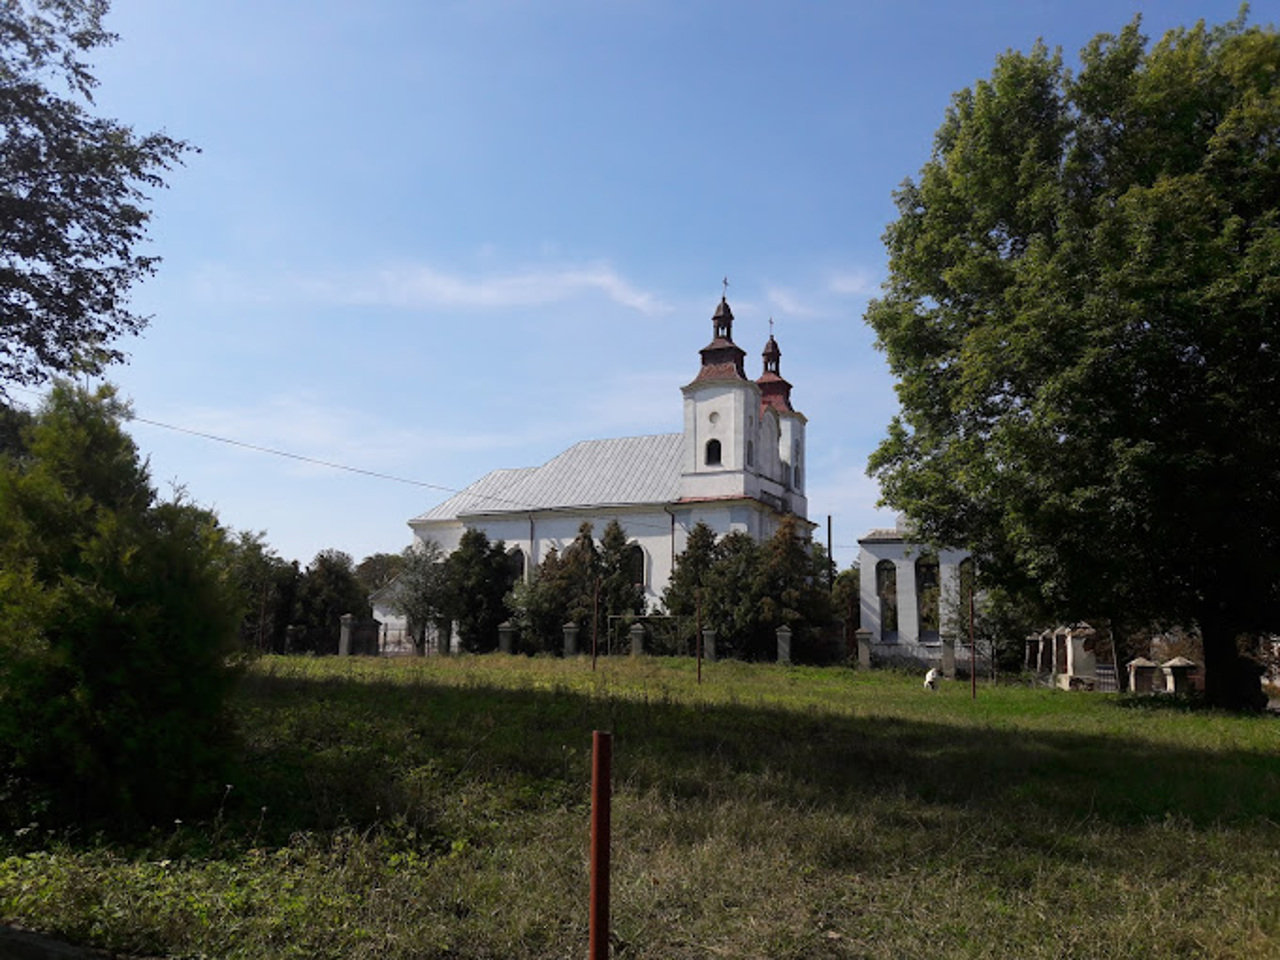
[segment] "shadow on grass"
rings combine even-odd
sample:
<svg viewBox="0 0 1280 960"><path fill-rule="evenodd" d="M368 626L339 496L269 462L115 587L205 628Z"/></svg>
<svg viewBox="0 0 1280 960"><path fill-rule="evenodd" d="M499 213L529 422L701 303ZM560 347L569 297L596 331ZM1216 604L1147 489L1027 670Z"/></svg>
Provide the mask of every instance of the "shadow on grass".
<svg viewBox="0 0 1280 960"><path fill-rule="evenodd" d="M797 811L850 810L887 796L1050 823L1087 818L1118 826L1174 817L1199 827L1261 818L1280 822L1280 755L1237 750L1185 749L1073 732L1011 731L893 718L843 716L746 704L690 704L663 699L624 699L578 692L432 683L256 675L247 682L239 703L247 745L242 782L228 816L251 820L267 809L273 834L402 823L430 838L443 804L480 802L480 815L501 819L528 810L584 806L588 800L590 731L609 728L614 734L614 778L619 790L663 795L678 803L750 798Z"/></svg>

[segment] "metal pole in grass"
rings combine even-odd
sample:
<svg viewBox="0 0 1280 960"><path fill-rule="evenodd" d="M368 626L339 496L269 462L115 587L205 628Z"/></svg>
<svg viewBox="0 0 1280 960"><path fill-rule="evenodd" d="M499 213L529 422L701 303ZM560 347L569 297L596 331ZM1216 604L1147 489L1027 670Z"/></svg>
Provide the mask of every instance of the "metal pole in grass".
<svg viewBox="0 0 1280 960"><path fill-rule="evenodd" d="M969 610L969 627L971 654L971 689L972 687L971 699L976 700L976 654L974 620L974 596L973 587L971 583Z"/></svg>
<svg viewBox="0 0 1280 960"><path fill-rule="evenodd" d="M697 663L697 682L700 686L702 680L703 638L701 623L701 592L699 591L697 598L697 613L695 625L696 635Z"/></svg>
<svg viewBox="0 0 1280 960"><path fill-rule="evenodd" d="M610 841L611 819L611 732L593 731L591 836L590 849L589 960L608 960L609 950Z"/></svg>
<svg viewBox="0 0 1280 960"><path fill-rule="evenodd" d="M600 578L597 577L594 584L593 597L592 666L593 673L596 669L596 664L598 653L598 604L600 584Z"/></svg>

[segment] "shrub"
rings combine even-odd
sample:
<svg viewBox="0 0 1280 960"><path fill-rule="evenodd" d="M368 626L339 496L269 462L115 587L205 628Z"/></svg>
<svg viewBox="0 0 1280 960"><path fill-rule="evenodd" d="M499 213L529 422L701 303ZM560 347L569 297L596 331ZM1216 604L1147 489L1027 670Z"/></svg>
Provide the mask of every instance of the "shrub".
<svg viewBox="0 0 1280 960"><path fill-rule="evenodd" d="M157 820L185 811L221 786L228 742L223 703L235 674L229 663L239 615L227 573L228 541L215 516L181 498L159 503L136 449L119 424L128 411L108 387L91 393L59 384L25 431L25 451L0 458L0 763L6 796L0 808L18 817L67 822Z"/></svg>

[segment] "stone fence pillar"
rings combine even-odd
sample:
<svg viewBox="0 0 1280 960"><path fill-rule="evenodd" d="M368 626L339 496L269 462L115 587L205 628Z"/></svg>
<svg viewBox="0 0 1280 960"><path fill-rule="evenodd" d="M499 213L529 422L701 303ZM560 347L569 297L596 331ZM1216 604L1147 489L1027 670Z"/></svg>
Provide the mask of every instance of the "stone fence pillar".
<svg viewBox="0 0 1280 960"><path fill-rule="evenodd" d="M777 662L781 664L791 664L791 646L792 632L790 628L784 624L776 629L777 644Z"/></svg>
<svg viewBox="0 0 1280 960"><path fill-rule="evenodd" d="M339 647L338 652L339 656L347 656L351 655L351 650L352 630L356 618L350 613L340 616L340 630Z"/></svg>
<svg viewBox="0 0 1280 960"><path fill-rule="evenodd" d="M564 623L563 629L564 637L564 657L576 656L578 652L578 640L579 626L573 622Z"/></svg>
<svg viewBox="0 0 1280 960"><path fill-rule="evenodd" d="M944 677L949 680L954 680L956 676L955 636L951 634L943 634L941 638L942 644L942 653L941 666Z"/></svg>
<svg viewBox="0 0 1280 960"><path fill-rule="evenodd" d="M857 628L854 633L857 650L857 660L859 668L869 670L871 666L871 632L867 627Z"/></svg>
<svg viewBox="0 0 1280 960"><path fill-rule="evenodd" d="M702 637L703 657L709 661L714 661L717 659L716 650L716 645L717 631L713 628L704 628L702 631Z"/></svg>
<svg viewBox="0 0 1280 960"><path fill-rule="evenodd" d="M500 653L509 654L513 653L513 640L516 627L512 621L508 620L498 625L498 649Z"/></svg>
<svg viewBox="0 0 1280 960"><path fill-rule="evenodd" d="M632 656L639 656L644 654L644 649L645 629L643 624L637 622L632 625L629 630L630 646L630 652Z"/></svg>

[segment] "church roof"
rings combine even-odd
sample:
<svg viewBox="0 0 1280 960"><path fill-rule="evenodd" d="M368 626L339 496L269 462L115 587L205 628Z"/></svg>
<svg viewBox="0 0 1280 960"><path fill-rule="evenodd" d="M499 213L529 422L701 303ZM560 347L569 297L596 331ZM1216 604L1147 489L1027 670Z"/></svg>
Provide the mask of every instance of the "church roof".
<svg viewBox="0 0 1280 960"><path fill-rule="evenodd" d="M603 506L619 506L673 502L678 498L681 467L682 434L659 435L587 441L577 443L540 467L494 471L434 508L415 518L411 523L456 519L469 514L524 513L534 510Z"/></svg>

